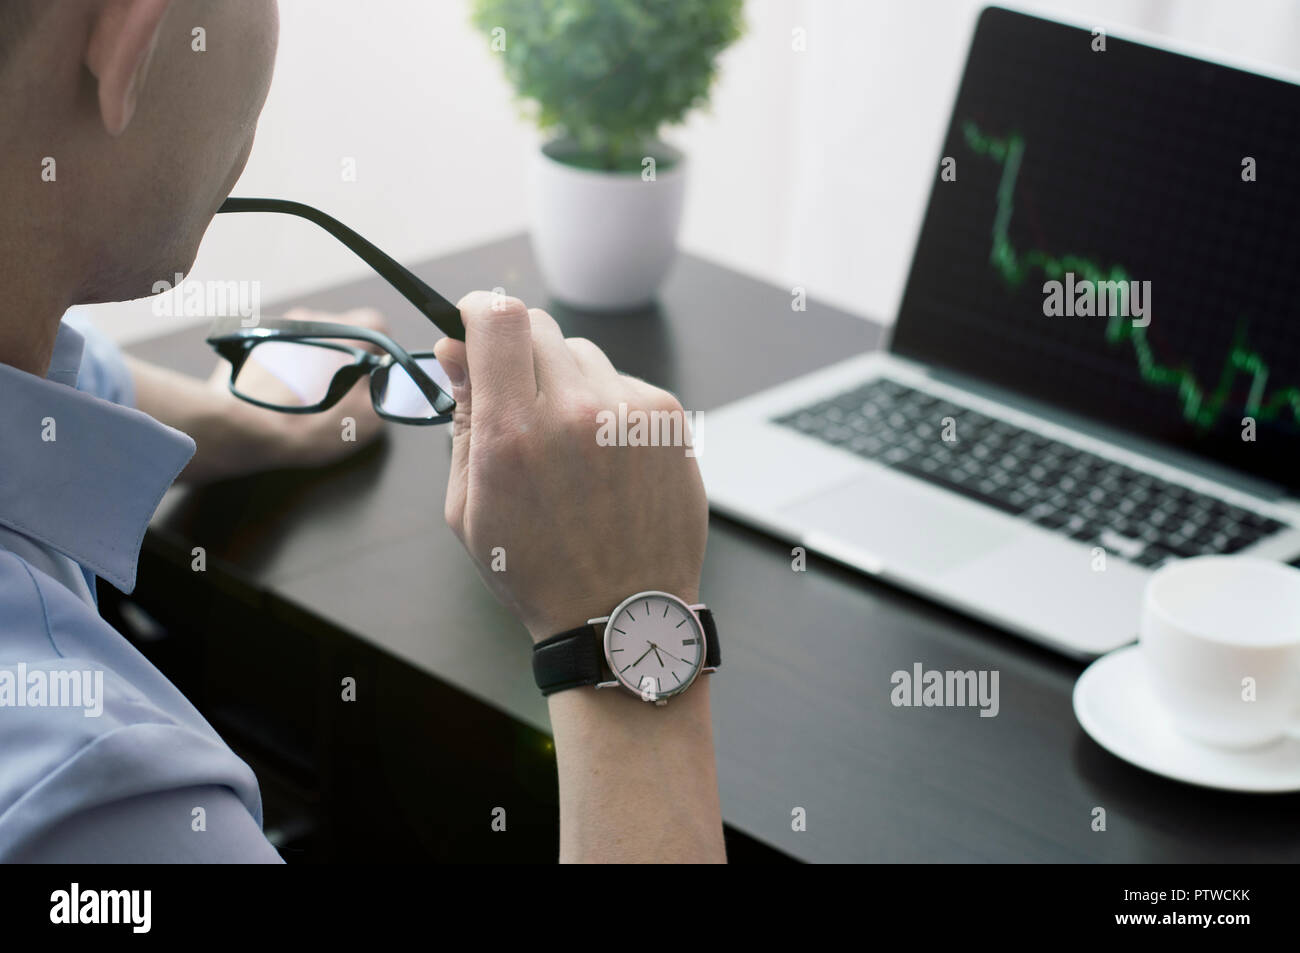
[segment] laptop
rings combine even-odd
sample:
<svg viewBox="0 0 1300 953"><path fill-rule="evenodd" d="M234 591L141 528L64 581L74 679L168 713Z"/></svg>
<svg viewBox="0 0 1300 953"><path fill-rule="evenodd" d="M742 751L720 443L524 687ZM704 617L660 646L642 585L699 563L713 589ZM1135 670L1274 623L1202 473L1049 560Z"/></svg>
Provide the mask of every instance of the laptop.
<svg viewBox="0 0 1300 953"><path fill-rule="evenodd" d="M1081 659L1096 656L1135 639L1143 588L1152 571L1170 560L1217 552L1290 561L1300 549L1300 85L1105 33L1103 50L1093 30L990 7L978 20L901 304L885 350L856 356L710 413L699 460L713 510Z"/></svg>

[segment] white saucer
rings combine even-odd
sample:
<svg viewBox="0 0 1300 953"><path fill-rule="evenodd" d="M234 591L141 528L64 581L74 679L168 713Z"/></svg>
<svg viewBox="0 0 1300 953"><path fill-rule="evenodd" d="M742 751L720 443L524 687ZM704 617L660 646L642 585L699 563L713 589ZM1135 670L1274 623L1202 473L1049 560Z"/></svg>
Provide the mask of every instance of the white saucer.
<svg viewBox="0 0 1300 953"><path fill-rule="evenodd" d="M1288 792L1300 790L1300 739L1290 737L1260 748L1238 751L1215 748L1198 743L1179 733L1152 695L1137 645L1115 650L1091 664L1080 676L1073 692L1073 708L1082 727L1098 744L1120 758L1146 770L1177 780L1212 788L1249 792Z"/></svg>

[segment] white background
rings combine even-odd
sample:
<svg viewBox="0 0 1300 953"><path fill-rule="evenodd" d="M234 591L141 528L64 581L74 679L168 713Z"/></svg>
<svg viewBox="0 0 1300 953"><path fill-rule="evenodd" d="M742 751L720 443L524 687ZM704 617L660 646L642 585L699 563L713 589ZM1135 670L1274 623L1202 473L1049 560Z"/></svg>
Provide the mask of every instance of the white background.
<svg viewBox="0 0 1300 953"><path fill-rule="evenodd" d="M664 136L687 151L692 165L682 237L685 249L788 288L800 284L814 297L877 320L893 319L979 3L968 0L747 0L745 36L723 56L710 108ZM281 0L282 27L277 71L251 160L234 194L298 199L324 208L408 264L526 229L527 160L540 138L523 117L485 36L469 26L469 0ZM1051 0L1022 6L1088 24L1108 20L1277 68L1300 69L1300 4L1292 0ZM261 280L263 303L356 278L367 268L312 225L275 216L222 216L210 228L192 278ZM99 324L123 342L207 320L159 317L148 301L90 308ZM343 158L356 160L357 182L342 182ZM807 51L792 50L792 30L806 31ZM471 289L446 288L452 297Z"/></svg>

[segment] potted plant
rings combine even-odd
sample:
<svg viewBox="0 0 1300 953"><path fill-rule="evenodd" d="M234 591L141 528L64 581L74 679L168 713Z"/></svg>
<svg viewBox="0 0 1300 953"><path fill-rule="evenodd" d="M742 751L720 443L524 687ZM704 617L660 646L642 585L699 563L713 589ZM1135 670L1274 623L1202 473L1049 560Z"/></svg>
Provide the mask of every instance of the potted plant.
<svg viewBox="0 0 1300 953"><path fill-rule="evenodd" d="M532 103L535 122L548 137L534 160L531 188L532 238L540 269L553 296L579 308L602 310L629 309L649 304L673 260L685 188L686 157L657 137L662 126L677 123L705 101L714 78L716 56L740 35L742 0L475 0L473 23L490 36L491 48L503 58L506 73L521 99Z"/></svg>

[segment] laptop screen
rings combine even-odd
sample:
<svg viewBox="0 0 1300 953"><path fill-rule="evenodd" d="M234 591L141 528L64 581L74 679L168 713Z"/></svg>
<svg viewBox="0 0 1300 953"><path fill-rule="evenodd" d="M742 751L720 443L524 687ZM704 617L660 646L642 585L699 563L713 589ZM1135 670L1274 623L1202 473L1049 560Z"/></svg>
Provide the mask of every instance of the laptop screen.
<svg viewBox="0 0 1300 953"><path fill-rule="evenodd" d="M1300 86L1124 41L1083 30L993 8L980 17L891 345L896 353L990 382L1295 489L1300 479Z"/></svg>

